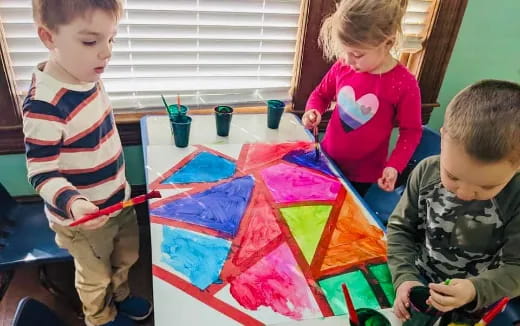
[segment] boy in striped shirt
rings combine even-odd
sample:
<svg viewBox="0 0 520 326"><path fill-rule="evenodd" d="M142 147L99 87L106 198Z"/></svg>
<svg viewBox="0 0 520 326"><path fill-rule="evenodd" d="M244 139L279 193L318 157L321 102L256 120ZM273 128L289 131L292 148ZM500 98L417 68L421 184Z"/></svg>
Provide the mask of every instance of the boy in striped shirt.
<svg viewBox="0 0 520 326"><path fill-rule="evenodd" d="M86 223L80 227L68 227L72 221L129 198L130 190L125 177L125 168L123 152L110 103L100 78L112 54L112 45L122 10L120 0L33 0L33 11L39 37L50 52L48 61L39 64L34 72L30 89L23 106L23 120L29 180L45 202L45 211L51 227L56 233L56 242L72 254L76 268L75 285L81 299L87 325L134 325L133 320L142 320L150 315L153 306L145 299L131 296L128 284L128 273L130 268L138 259L139 235L135 209L127 208L110 216L103 216Z"/></svg>

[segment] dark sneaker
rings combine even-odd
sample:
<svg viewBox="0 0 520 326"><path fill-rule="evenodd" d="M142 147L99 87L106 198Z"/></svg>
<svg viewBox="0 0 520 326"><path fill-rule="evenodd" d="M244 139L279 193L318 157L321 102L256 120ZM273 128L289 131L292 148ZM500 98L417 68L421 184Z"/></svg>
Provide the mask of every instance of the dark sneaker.
<svg viewBox="0 0 520 326"><path fill-rule="evenodd" d="M135 322L131 319L125 315L120 314L118 313L116 317L113 321L106 323L100 326L136 326Z"/></svg>
<svg viewBox="0 0 520 326"><path fill-rule="evenodd" d="M115 303L119 313L123 314L130 318L134 320L140 321L145 319L149 317L152 312L153 308L152 304L147 300L141 297L133 296L128 296L125 300Z"/></svg>

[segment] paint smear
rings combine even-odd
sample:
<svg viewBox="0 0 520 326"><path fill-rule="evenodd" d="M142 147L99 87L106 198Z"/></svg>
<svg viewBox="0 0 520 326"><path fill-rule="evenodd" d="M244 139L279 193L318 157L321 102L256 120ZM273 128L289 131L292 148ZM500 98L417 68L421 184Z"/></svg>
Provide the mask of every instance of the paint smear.
<svg viewBox="0 0 520 326"><path fill-rule="evenodd" d="M236 265L240 265L249 258L260 253L262 249L281 234L281 231L277 223L275 215L271 203L268 202L264 194L261 193L253 198L250 211L251 217L249 220L246 231L241 237L239 241L239 249L233 259L233 263Z"/></svg>
<svg viewBox="0 0 520 326"><path fill-rule="evenodd" d="M318 313L319 309L303 275L286 243L282 245L275 250L248 270L244 272L231 282L231 286L230 291L233 297L246 309L255 310L262 306L270 307L274 311L293 319L297 320L301 320L305 312L309 311L313 313Z"/></svg>
<svg viewBox="0 0 520 326"><path fill-rule="evenodd" d="M332 206L326 206L321 205L317 206L306 206L282 208L280 210L290 229L292 234L309 264L311 263L317 246L321 238L322 233L329 216Z"/></svg>
<svg viewBox="0 0 520 326"><path fill-rule="evenodd" d="M365 308L380 309L380 306L368 282L360 270L336 276L319 281L319 283L335 315L341 315L347 313L346 303L344 297L341 286L344 282L347 286L355 308Z"/></svg>
<svg viewBox="0 0 520 326"><path fill-rule="evenodd" d="M332 171L328 168L327 162L324 155L320 155L319 161L315 159L315 150L307 151L302 150L298 150L289 153L282 158L287 161L298 165L316 170L332 176L334 175Z"/></svg>
<svg viewBox="0 0 520 326"><path fill-rule="evenodd" d="M167 226L163 226L163 240L161 245L162 261L178 272L188 278L192 284L203 290L213 283L218 283L221 270L228 255L231 246L231 242L218 238L204 235L193 232Z"/></svg>
<svg viewBox="0 0 520 326"><path fill-rule="evenodd" d="M232 236L236 235L241 220L245 210L249 202L254 185L254 179L250 176L246 176L224 183L220 184L203 192L181 198L167 203L150 211L150 214L166 218L177 220L210 228Z"/></svg>
<svg viewBox="0 0 520 326"><path fill-rule="evenodd" d="M377 265L373 265L369 266L369 270L374 277L378 280L379 285L382 287L383 291L389 302L392 307L395 300L395 293L392 281L390 272L387 264L379 264Z"/></svg>
<svg viewBox="0 0 520 326"><path fill-rule="evenodd" d="M308 169L290 166L286 164L281 163L262 170L261 173L276 202L281 203L291 203L304 201L323 200L335 200L342 185L337 181L332 179L310 171Z"/></svg>
<svg viewBox="0 0 520 326"><path fill-rule="evenodd" d="M236 164L224 158L208 152L201 152L185 165L171 176L162 182L162 184L176 184L199 183L208 183L217 181L232 177L236 170Z"/></svg>
<svg viewBox="0 0 520 326"><path fill-rule="evenodd" d="M284 157L288 153L295 150L305 150L310 149L313 143L305 142L290 142L292 143L269 144L263 143L251 144L248 150L244 161L243 170L246 171L258 168L267 165Z"/></svg>
<svg viewBox="0 0 520 326"><path fill-rule="evenodd" d="M346 197L339 214L338 219L321 268L322 271L336 267L343 267L347 268L364 264L367 260L386 257L386 242L383 240L384 232L377 227L369 223L358 205L354 200L350 192Z"/></svg>

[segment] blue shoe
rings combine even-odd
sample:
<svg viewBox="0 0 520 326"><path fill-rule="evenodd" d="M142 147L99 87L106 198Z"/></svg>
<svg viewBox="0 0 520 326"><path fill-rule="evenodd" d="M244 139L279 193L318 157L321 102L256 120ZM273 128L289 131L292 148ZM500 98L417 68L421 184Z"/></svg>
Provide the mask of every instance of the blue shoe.
<svg viewBox="0 0 520 326"><path fill-rule="evenodd" d="M147 300L141 297L132 296L128 296L125 300L115 303L119 313L123 314L130 318L134 320L139 321L143 320L147 318L151 315L153 308L152 304Z"/></svg>
<svg viewBox="0 0 520 326"><path fill-rule="evenodd" d="M133 320L126 316L118 313L116 317L113 321L106 323L100 326L136 326L135 322Z"/></svg>

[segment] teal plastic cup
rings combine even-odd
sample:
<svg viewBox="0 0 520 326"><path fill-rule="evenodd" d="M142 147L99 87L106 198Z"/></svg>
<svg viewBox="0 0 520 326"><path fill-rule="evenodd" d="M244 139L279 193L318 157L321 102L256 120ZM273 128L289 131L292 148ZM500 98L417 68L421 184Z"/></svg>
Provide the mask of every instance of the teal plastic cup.
<svg viewBox="0 0 520 326"><path fill-rule="evenodd" d="M188 147L189 140L190 130L192 119L190 116L180 115L173 118L174 119L170 118L175 145L180 148Z"/></svg>
<svg viewBox="0 0 520 326"><path fill-rule="evenodd" d="M167 109L170 119L173 119L177 117L178 116L185 116L189 110L187 106L181 105L179 109L179 106L176 104L171 104L173 105L169 105Z"/></svg>
<svg viewBox="0 0 520 326"><path fill-rule="evenodd" d="M285 109L285 103L279 100L268 100L267 103L268 112L267 120L267 124L268 128L273 129L278 129L281 118L283 113Z"/></svg>
<svg viewBox="0 0 520 326"><path fill-rule="evenodd" d="M233 110L234 109L229 106L218 106L214 108L215 114L217 134L224 137L229 135L230 126L232 118Z"/></svg>
<svg viewBox="0 0 520 326"><path fill-rule="evenodd" d="M368 308L360 308L356 310L359 321L359 326L391 326L390 321L382 314L376 310Z"/></svg>

